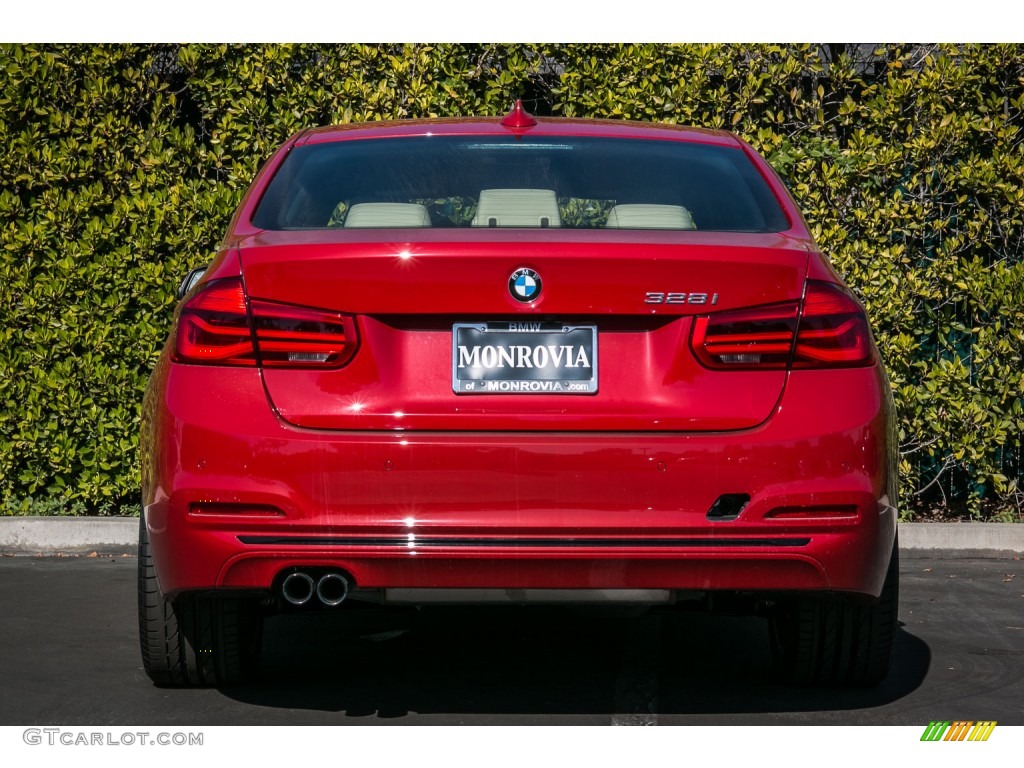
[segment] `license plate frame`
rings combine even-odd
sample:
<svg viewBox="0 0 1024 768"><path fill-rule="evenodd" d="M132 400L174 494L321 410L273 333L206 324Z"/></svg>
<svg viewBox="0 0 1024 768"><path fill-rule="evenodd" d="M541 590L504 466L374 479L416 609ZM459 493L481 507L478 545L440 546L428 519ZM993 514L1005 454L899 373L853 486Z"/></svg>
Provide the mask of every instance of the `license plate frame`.
<svg viewBox="0 0 1024 768"><path fill-rule="evenodd" d="M463 395L548 394L573 395L597 394L598 389L598 334L596 325L533 321L490 321L452 324L452 387L455 394Z"/></svg>

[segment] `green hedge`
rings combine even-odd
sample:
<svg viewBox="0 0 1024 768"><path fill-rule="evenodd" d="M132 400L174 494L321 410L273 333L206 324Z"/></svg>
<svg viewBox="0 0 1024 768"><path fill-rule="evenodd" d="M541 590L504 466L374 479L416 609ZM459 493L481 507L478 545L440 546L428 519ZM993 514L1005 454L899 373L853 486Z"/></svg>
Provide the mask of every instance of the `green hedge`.
<svg viewBox="0 0 1024 768"><path fill-rule="evenodd" d="M656 45L443 45L247 46L0 46L0 479L0 510L17 512L118 513L134 511L137 499L137 431L140 396L170 324L176 283L189 267L209 260L242 191L272 149L297 129L336 122L504 112L516 96L537 114L665 121L735 130L768 156L796 195L820 244L867 305L893 384L899 411L903 508L1011 520L1023 516L1021 437L1024 426L1024 221L1024 46Z"/></svg>

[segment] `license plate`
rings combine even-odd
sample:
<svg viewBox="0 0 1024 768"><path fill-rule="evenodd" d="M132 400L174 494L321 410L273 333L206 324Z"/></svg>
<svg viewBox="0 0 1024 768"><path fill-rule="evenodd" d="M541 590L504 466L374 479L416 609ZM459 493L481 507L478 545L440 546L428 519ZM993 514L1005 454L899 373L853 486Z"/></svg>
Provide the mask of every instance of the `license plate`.
<svg viewBox="0 0 1024 768"><path fill-rule="evenodd" d="M454 392L460 394L591 394L597 392L597 326L573 326L535 321L504 321L483 323L459 323L453 325L452 382Z"/></svg>

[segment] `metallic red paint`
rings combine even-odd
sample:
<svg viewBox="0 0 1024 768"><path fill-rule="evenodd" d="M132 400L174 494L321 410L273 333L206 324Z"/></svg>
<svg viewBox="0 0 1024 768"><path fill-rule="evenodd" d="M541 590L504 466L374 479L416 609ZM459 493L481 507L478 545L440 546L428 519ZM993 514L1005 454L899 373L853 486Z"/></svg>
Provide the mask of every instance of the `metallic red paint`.
<svg viewBox="0 0 1024 768"><path fill-rule="evenodd" d="M271 412L256 371L161 364L147 402L147 419L163 438L146 467L146 512L162 588L168 593L217 587L269 588L278 572L299 564L334 565L349 572L359 586L652 587L764 590L825 589L878 595L886 561L877 554L892 545L896 517L887 485L886 406L877 369L794 372L773 417L760 427L732 433L546 433L334 432L293 427ZM750 493L751 501L737 521L709 521L705 515L722 493ZM655 550L641 544L575 546L574 539L699 539L716 545L669 546ZM328 537L354 540L339 546L240 543L240 536ZM845 518L770 518L774 509L852 507L858 515ZM255 514L194 514L191 504L253 504ZM725 546L730 539L809 539L803 546ZM444 547L444 538L478 538L479 545ZM837 387L855 394L837 407L833 394ZM514 544L516 538L549 540L544 547ZM267 505L281 509L281 517L267 517ZM417 538L437 542L419 548Z"/></svg>
<svg viewBox="0 0 1024 768"><path fill-rule="evenodd" d="M524 110L521 100L517 100L509 114L502 118L501 123L504 127L511 129L527 129L537 125L536 119Z"/></svg>

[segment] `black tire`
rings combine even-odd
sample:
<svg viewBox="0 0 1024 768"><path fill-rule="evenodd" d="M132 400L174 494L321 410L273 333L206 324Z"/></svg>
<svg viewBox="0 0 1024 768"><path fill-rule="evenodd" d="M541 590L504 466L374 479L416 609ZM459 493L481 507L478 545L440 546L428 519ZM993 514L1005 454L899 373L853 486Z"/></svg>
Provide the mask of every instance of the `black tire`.
<svg viewBox="0 0 1024 768"><path fill-rule="evenodd" d="M864 687L878 685L889 673L894 638L897 625L899 569L898 544L894 545L881 595L877 601L865 602L857 598L837 595L798 598L780 605L772 620L772 646L784 677L790 683L807 686Z"/></svg>
<svg viewBox="0 0 1024 768"><path fill-rule="evenodd" d="M218 686L242 683L251 677L257 664L262 628L257 602L252 599L214 596L183 596L171 601L165 599L157 582L144 519L140 516L138 563L138 607L141 653L145 671L156 685L182 687Z"/></svg>

